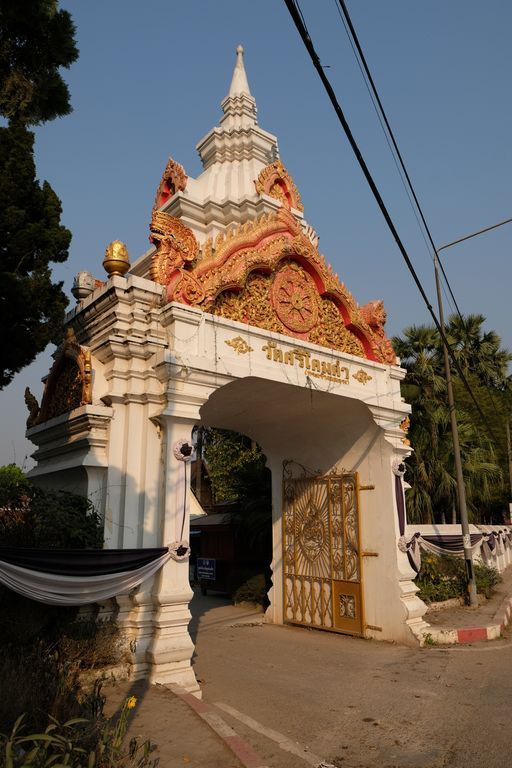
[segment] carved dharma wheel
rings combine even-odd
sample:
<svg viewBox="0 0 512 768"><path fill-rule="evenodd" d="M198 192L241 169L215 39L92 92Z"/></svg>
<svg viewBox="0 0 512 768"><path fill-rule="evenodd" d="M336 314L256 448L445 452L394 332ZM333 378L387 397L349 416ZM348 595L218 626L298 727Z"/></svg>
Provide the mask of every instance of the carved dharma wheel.
<svg viewBox="0 0 512 768"><path fill-rule="evenodd" d="M318 296L315 284L310 276L300 267L294 264L289 264L282 268L275 277L272 289L272 302L276 313L281 322L290 330L299 333L307 333L315 326L318 320Z"/></svg>

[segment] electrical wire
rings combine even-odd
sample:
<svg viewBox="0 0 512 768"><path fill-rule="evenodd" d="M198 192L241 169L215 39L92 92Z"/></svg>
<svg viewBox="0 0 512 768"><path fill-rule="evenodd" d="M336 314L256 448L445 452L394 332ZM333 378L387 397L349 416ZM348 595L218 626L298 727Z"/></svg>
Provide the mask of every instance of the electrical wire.
<svg viewBox="0 0 512 768"><path fill-rule="evenodd" d="M477 232L465 236L438 248L435 244L402 156L379 95L349 13L345 0L334 0L337 10L342 22L373 104L389 147L391 142L395 153L391 150L396 164L400 166L399 171L402 182L406 181L406 191L412 205L411 194L415 204L414 213L418 221L417 210L431 246L434 251L444 279L463 327L466 328L466 321L460 310L438 253L444 249L501 226L512 221L510 218L491 226L483 228ZM495 403L492 393L489 391L491 403L497 415L501 415Z"/></svg>
<svg viewBox="0 0 512 768"><path fill-rule="evenodd" d="M454 295L429 228L400 151L380 98L350 16L344 0L334 0L337 9L352 47L353 51L362 73L383 130L389 145L390 140L396 154L395 159L399 164L406 181L406 190L410 200L412 194L415 206L414 211L417 219L416 211L418 212L430 245L437 255L437 259L446 284L459 317L463 322L463 317ZM383 122L386 128L384 129Z"/></svg>
<svg viewBox="0 0 512 768"><path fill-rule="evenodd" d="M298 4L297 0L284 0L289 12L314 66L320 78L344 131L348 141L373 195L424 302L459 374L460 378L471 397L484 424L495 442L497 442L496 438L486 419L484 414L449 344L444 330L441 326L413 264L394 224L376 184L368 168L339 103L333 88L325 72L314 46Z"/></svg>

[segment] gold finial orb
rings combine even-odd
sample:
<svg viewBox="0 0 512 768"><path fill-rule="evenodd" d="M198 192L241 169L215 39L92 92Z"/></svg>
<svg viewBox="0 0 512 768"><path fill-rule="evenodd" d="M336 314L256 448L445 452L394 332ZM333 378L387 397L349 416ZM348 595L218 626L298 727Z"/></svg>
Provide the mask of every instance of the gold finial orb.
<svg viewBox="0 0 512 768"><path fill-rule="evenodd" d="M105 253L105 257L103 261L103 266L109 277L116 275L122 276L127 272L130 267L129 254L126 246L122 241L114 240L107 246Z"/></svg>

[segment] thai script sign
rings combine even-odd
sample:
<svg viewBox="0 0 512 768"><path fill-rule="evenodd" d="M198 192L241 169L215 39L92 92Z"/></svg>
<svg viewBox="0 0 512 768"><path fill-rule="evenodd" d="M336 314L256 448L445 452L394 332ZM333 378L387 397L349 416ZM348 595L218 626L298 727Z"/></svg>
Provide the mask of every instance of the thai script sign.
<svg viewBox="0 0 512 768"><path fill-rule="evenodd" d="M216 578L216 560L211 558L203 558L197 557L197 578L199 579L210 580L214 581Z"/></svg>

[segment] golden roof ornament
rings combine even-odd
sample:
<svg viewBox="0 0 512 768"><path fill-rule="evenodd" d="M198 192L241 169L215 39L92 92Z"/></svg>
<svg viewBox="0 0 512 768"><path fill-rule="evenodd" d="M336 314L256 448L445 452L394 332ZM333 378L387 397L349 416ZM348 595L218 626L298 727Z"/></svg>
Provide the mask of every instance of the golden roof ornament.
<svg viewBox="0 0 512 768"><path fill-rule="evenodd" d="M169 159L156 193L154 208L159 209L178 191L184 191L187 184L188 178L182 165L178 163L171 158Z"/></svg>
<svg viewBox="0 0 512 768"><path fill-rule="evenodd" d="M255 181L256 192L261 195L266 194L278 200L286 207L292 207L300 211L304 209L299 192L292 178L284 166L281 160L277 159L276 161L266 166L260 173L258 177Z"/></svg>
<svg viewBox="0 0 512 768"><path fill-rule="evenodd" d="M105 257L103 261L103 266L109 277L117 275L122 276L129 270L130 264L128 251L126 246L121 240L114 240L107 246L105 253Z"/></svg>

